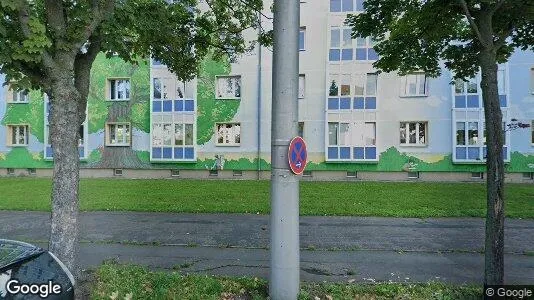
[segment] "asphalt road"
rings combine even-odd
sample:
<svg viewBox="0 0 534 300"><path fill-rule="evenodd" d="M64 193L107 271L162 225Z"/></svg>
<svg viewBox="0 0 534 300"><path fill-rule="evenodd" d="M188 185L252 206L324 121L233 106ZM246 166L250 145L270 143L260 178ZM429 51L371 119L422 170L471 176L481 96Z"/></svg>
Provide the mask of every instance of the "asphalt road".
<svg viewBox="0 0 534 300"><path fill-rule="evenodd" d="M482 283L483 268L484 220L479 218L443 218L433 219L345 217L300 217L301 266L301 278L307 281L329 281L352 280L363 282L389 281L400 282L421 282L433 280L455 283ZM81 214L80 251L81 265L86 268L97 266L105 259L110 259L149 266L153 268L230 275L268 276L269 256L269 239L268 216L235 214L184 214L117 212L91 212ZM534 284L534 220L510 220L505 221L505 267L507 283ZM44 246L49 234L49 213L0 211L0 237L33 242Z"/></svg>

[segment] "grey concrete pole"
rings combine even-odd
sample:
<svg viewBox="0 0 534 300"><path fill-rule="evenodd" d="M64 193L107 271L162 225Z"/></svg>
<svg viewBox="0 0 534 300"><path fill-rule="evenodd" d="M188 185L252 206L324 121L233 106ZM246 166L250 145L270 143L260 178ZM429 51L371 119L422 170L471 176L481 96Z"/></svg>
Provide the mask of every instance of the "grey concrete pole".
<svg viewBox="0 0 534 300"><path fill-rule="evenodd" d="M270 249L270 277L269 292L272 300L297 299L299 288L299 258L299 177L295 175L289 170L288 159L288 148L290 140L298 134L297 104L298 92L299 54L298 44L299 38L299 28L300 2L296 0L274 0L274 25L272 115L271 160L271 204L270 227L271 242Z"/></svg>

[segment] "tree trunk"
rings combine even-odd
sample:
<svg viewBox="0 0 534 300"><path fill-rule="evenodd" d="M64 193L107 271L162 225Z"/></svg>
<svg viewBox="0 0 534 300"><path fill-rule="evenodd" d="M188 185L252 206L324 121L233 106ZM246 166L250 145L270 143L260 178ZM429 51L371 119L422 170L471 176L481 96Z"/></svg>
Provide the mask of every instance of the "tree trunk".
<svg viewBox="0 0 534 300"><path fill-rule="evenodd" d="M77 278L78 273L77 263L78 213L79 204L78 200L79 178L78 128L81 124L79 114L79 94L74 85L72 72L61 70L56 72L49 92L51 105L50 122L51 143L54 153L54 171L52 195L51 234L49 242L49 250L57 256Z"/></svg>
<svg viewBox="0 0 534 300"><path fill-rule="evenodd" d="M479 56L482 76L481 86L484 105L487 136L487 209L485 243L485 268L484 285L496 285L503 284L504 276L504 173L503 146L503 130L502 115L498 93L497 76L498 66L496 60L496 54L494 49L484 49Z"/></svg>

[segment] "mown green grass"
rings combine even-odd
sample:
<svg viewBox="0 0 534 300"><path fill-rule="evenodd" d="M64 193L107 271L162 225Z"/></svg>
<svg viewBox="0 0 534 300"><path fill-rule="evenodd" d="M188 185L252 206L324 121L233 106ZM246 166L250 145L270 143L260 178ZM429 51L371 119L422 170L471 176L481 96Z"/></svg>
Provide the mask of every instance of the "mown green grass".
<svg viewBox="0 0 534 300"><path fill-rule="evenodd" d="M247 277L235 278L204 275L187 275L176 272L153 272L139 266L110 264L109 263L101 266L96 272L95 282L90 286L92 299L136 299L268 299L268 286L265 280ZM302 283L298 300L317 299L409 299L413 300L454 299L480 299L482 295L482 288L471 286L455 286L438 283L414 284L376 284L370 285L346 283Z"/></svg>
<svg viewBox="0 0 534 300"><path fill-rule="evenodd" d="M392 182L301 182L300 195L300 215L343 215L405 217L485 217L486 207L485 185L476 183ZM225 213L269 213L269 181L172 180L82 179L80 189L81 209L85 211L139 211ZM0 210L27 210L48 211L50 207L51 180L42 178L0 178ZM513 218L534 218L534 186L530 184L506 184L506 216Z"/></svg>

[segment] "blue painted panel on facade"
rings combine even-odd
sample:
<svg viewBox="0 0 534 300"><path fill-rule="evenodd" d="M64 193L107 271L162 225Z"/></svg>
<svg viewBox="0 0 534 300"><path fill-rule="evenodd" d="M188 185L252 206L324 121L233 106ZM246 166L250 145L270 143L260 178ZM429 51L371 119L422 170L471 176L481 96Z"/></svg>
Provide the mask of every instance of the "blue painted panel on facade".
<svg viewBox="0 0 534 300"><path fill-rule="evenodd" d="M503 159L506 160L508 159L507 147L505 145L503 148Z"/></svg>
<svg viewBox="0 0 534 300"><path fill-rule="evenodd" d="M480 155L480 148L478 147L468 147L468 159L473 160L479 159Z"/></svg>
<svg viewBox="0 0 534 300"><path fill-rule="evenodd" d="M371 48L369 49L368 50L368 60L378 60L378 55L376 51L372 48Z"/></svg>
<svg viewBox="0 0 534 300"><path fill-rule="evenodd" d="M466 108L466 97L464 96L455 96L455 108Z"/></svg>
<svg viewBox="0 0 534 300"><path fill-rule="evenodd" d="M339 61L340 59L340 50L338 49L330 49L329 54L329 61Z"/></svg>
<svg viewBox="0 0 534 300"><path fill-rule="evenodd" d="M152 149L152 157L155 158L161 158L162 156L162 148L158 147Z"/></svg>
<svg viewBox="0 0 534 300"><path fill-rule="evenodd" d="M153 112L161 112L162 110L162 101L153 101Z"/></svg>
<svg viewBox="0 0 534 300"><path fill-rule="evenodd" d="M166 112L172 112L172 100L164 100L163 103L163 111Z"/></svg>
<svg viewBox="0 0 534 300"><path fill-rule="evenodd" d="M365 154L364 147L354 147L354 159L363 159L365 158Z"/></svg>
<svg viewBox="0 0 534 300"><path fill-rule="evenodd" d="M365 99L362 97L355 97L354 100L354 107L352 108L357 109L364 109L364 107Z"/></svg>
<svg viewBox="0 0 534 300"><path fill-rule="evenodd" d="M335 110L339 109L339 98L328 98L328 109L331 110Z"/></svg>
<svg viewBox="0 0 534 300"><path fill-rule="evenodd" d="M45 155L48 158L52 158L53 156L53 150L51 146L47 146L46 148Z"/></svg>
<svg viewBox="0 0 534 300"><path fill-rule="evenodd" d="M162 152L162 157L168 159L172 159L172 153L173 155L172 147L164 147Z"/></svg>
<svg viewBox="0 0 534 300"><path fill-rule="evenodd" d="M330 0L330 11L333 12L341 12L341 0Z"/></svg>
<svg viewBox="0 0 534 300"><path fill-rule="evenodd" d="M483 157L482 155L483 159L487 159L487 147L483 147Z"/></svg>
<svg viewBox="0 0 534 300"><path fill-rule="evenodd" d="M363 2L366 0L356 0L356 11L362 11L364 10L363 6Z"/></svg>
<svg viewBox="0 0 534 300"><path fill-rule="evenodd" d="M184 106L183 100L174 100L174 111L183 111L183 104Z"/></svg>
<svg viewBox="0 0 534 300"><path fill-rule="evenodd" d="M350 106L351 98L340 98L340 109L348 109L352 108Z"/></svg>
<svg viewBox="0 0 534 300"><path fill-rule="evenodd" d="M499 100L501 108L502 107L507 107L507 99L506 95L499 95Z"/></svg>
<svg viewBox="0 0 534 300"><path fill-rule="evenodd" d="M479 96L477 95L468 95L467 98L467 107L470 108L478 108L479 106Z"/></svg>
<svg viewBox="0 0 534 300"><path fill-rule="evenodd" d="M363 48L364 49L360 48L356 49L356 60L367 60L367 49Z"/></svg>
<svg viewBox="0 0 534 300"><path fill-rule="evenodd" d="M183 148L179 147L175 148L174 149L174 158L177 159L183 159L184 156L184 152Z"/></svg>
<svg viewBox="0 0 534 300"><path fill-rule="evenodd" d="M456 151L455 155L456 159L465 159L467 158L467 154L466 147L456 147Z"/></svg>
<svg viewBox="0 0 534 300"><path fill-rule="evenodd" d="M343 6L342 4L342 10L345 12L349 11L353 11L353 0L343 0L342 2Z"/></svg>
<svg viewBox="0 0 534 300"><path fill-rule="evenodd" d="M299 30L299 50L301 51L305 50L305 32L301 30L300 32Z"/></svg>
<svg viewBox="0 0 534 300"><path fill-rule="evenodd" d="M350 159L350 147L340 147L340 158L343 159Z"/></svg>
<svg viewBox="0 0 534 300"><path fill-rule="evenodd" d="M194 111L194 100L185 100L184 106L184 110L187 111Z"/></svg>
<svg viewBox="0 0 534 300"><path fill-rule="evenodd" d="M342 51L342 55L341 59L345 61L352 60L353 58L353 50L351 49L343 49Z"/></svg>
<svg viewBox="0 0 534 300"><path fill-rule="evenodd" d="M194 157L194 148L192 147L186 147L184 153L184 158L187 159L193 159Z"/></svg>
<svg viewBox="0 0 534 300"><path fill-rule="evenodd" d="M82 147L79 147L79 157L82 158L86 155L84 155L85 153L85 149L82 145Z"/></svg>
<svg viewBox="0 0 534 300"><path fill-rule="evenodd" d="M366 97L365 100L365 109L376 109L376 97Z"/></svg>
<svg viewBox="0 0 534 300"><path fill-rule="evenodd" d="M338 147L328 147L328 158L331 159L337 159L338 157Z"/></svg>
<svg viewBox="0 0 534 300"><path fill-rule="evenodd" d="M376 147L365 147L365 159L376 159Z"/></svg>

